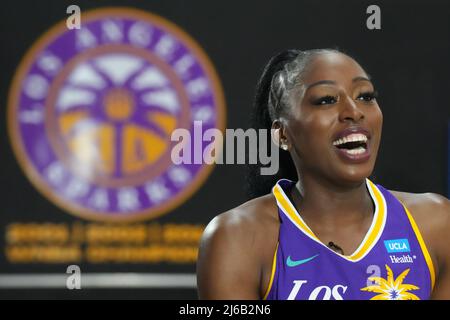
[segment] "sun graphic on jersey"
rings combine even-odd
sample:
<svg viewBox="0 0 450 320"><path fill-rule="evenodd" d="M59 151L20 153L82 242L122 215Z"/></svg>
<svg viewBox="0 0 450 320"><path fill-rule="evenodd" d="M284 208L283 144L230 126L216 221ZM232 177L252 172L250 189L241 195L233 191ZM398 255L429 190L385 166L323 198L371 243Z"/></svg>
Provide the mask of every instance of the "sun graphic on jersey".
<svg viewBox="0 0 450 320"><path fill-rule="evenodd" d="M390 267L386 264L387 275L387 279L380 277L369 277L368 280L372 281L377 284L361 288L362 291L374 292L379 294L369 300L420 300L420 298L414 294L408 291L417 290L420 288L416 286L409 284L404 284L403 282L411 269L407 269L401 273L398 277L394 279L394 274Z"/></svg>

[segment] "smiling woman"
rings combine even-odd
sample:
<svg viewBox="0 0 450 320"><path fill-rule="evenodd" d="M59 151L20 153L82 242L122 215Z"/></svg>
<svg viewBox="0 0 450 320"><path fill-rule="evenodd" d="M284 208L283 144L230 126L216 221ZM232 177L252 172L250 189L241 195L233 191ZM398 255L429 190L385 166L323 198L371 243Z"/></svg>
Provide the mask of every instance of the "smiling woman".
<svg viewBox="0 0 450 320"><path fill-rule="evenodd" d="M250 180L256 198L213 219L205 230L201 243L197 268L199 297L205 299L372 299L376 300L450 298L450 250L447 245L450 240L450 205L447 198L434 194L414 194L388 190L368 179L373 171L381 138L382 124L382 113L376 99L377 94L368 74L353 58L336 50L318 49L309 51L287 50L273 57L266 66L258 84L254 111L255 129L273 129L272 139L281 149L279 174L270 177L254 174Z"/></svg>

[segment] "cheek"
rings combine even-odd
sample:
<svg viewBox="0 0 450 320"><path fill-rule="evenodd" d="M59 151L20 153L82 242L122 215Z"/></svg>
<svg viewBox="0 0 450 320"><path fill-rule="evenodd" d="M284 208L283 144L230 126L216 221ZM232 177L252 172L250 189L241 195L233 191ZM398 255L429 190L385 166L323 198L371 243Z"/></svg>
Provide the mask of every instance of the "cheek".
<svg viewBox="0 0 450 320"><path fill-rule="evenodd" d="M371 148L375 155L379 154L378 153L381 141L381 137L383 120L383 115L378 105L371 109L366 114L367 125L370 127L372 134L372 139ZM372 157L372 161L376 161L376 156Z"/></svg>
<svg viewBox="0 0 450 320"><path fill-rule="evenodd" d="M318 112L306 115L304 114L301 119L297 119L292 124L292 138L296 146L299 151L300 155L322 153L324 148L327 148L327 144L330 138L329 138L328 134L333 124L335 117L330 114Z"/></svg>
<svg viewBox="0 0 450 320"><path fill-rule="evenodd" d="M368 114L369 122L371 126L374 131L373 131L379 138L381 135L383 120L383 115L378 105L376 105Z"/></svg>

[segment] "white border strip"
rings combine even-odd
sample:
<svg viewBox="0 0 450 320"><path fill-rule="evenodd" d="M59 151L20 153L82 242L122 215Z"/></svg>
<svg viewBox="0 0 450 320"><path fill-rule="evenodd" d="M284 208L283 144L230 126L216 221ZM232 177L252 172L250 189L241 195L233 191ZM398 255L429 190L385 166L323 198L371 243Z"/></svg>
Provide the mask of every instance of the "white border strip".
<svg viewBox="0 0 450 320"><path fill-rule="evenodd" d="M196 288L196 274L178 274L156 273L152 274L132 273L81 273L81 289L86 288L178 288ZM11 289L32 288L60 288L67 289L66 282L70 274L0 274L0 289L11 288Z"/></svg>

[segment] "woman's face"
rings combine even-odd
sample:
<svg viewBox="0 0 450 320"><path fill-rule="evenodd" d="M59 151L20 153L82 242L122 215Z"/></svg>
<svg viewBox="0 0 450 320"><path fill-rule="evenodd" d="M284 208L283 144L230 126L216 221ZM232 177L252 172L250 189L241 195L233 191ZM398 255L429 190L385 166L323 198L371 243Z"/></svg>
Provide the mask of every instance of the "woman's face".
<svg viewBox="0 0 450 320"><path fill-rule="evenodd" d="M283 132L290 146L290 150L296 164L300 166L300 171L313 172L328 180L332 180L339 183L352 184L358 182L369 176L373 171L381 137L382 123L382 114L374 95L374 87L365 71L352 59L345 55L337 53L325 53L313 58L302 78L303 85L292 94L292 107L281 122L285 123Z"/></svg>

